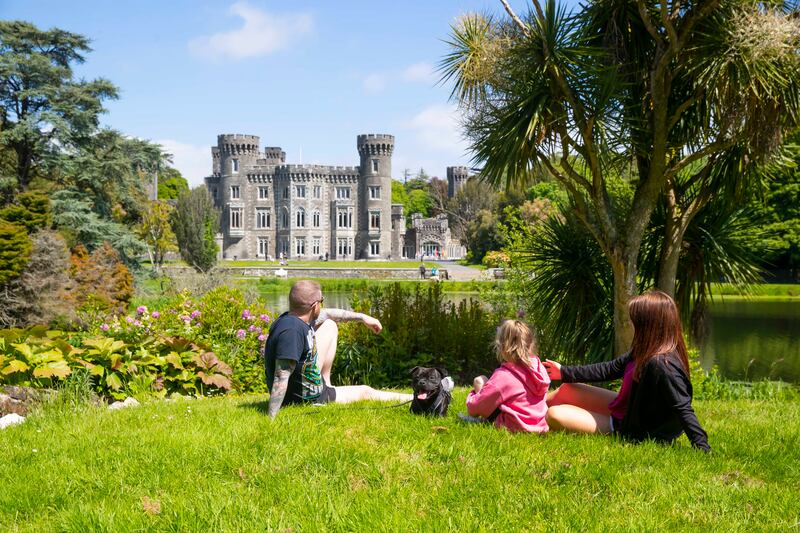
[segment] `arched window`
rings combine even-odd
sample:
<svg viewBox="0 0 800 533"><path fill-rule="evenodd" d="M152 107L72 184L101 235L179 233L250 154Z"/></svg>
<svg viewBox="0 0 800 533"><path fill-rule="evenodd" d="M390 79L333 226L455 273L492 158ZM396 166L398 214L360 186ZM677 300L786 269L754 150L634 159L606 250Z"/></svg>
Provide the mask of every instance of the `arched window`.
<svg viewBox="0 0 800 533"><path fill-rule="evenodd" d="M283 229L289 228L289 215L288 210L284 209L281 213L281 225ZM287 247L288 249L288 244Z"/></svg>
<svg viewBox="0 0 800 533"><path fill-rule="evenodd" d="M296 227L301 228L305 227L305 211L303 208L299 208L296 212Z"/></svg>
<svg viewBox="0 0 800 533"><path fill-rule="evenodd" d="M313 227L320 227L320 213L318 210L314 210L312 214L312 223Z"/></svg>

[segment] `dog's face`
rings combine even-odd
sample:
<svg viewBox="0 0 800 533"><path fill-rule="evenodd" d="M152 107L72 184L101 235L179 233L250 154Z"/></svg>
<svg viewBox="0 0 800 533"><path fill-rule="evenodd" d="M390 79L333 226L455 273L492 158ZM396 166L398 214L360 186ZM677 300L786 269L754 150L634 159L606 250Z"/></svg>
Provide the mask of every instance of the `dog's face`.
<svg viewBox="0 0 800 533"><path fill-rule="evenodd" d="M449 375L447 371L441 368L414 367L411 371L412 382L412 386L415 398L421 400L425 400L432 396L441 389L443 378Z"/></svg>

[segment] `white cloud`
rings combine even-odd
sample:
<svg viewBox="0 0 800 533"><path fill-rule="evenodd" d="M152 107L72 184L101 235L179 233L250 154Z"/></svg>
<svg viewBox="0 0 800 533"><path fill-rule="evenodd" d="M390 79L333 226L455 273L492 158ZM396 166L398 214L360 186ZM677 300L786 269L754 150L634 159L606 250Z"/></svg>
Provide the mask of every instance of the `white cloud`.
<svg viewBox="0 0 800 533"><path fill-rule="evenodd" d="M198 146L168 139L155 141L163 147L165 151L173 155L173 161L172 166L180 171L183 176L187 179L191 187L199 185L203 183L203 178L211 174L212 160L210 146Z"/></svg>
<svg viewBox="0 0 800 533"><path fill-rule="evenodd" d="M374 73L366 76L363 81L363 85L364 89L367 94L376 94L382 92L386 88L387 82L387 76L384 74L378 73Z"/></svg>
<svg viewBox="0 0 800 533"><path fill-rule="evenodd" d="M313 28L313 20L310 14L304 13L273 14L263 11L252 6L245 1L240 1L233 4L229 10L230 14L242 18L243 24L240 28L194 39L189 44L190 51L200 57L215 59L229 58L239 59L263 56L286 48L298 38L311 32Z"/></svg>
<svg viewBox="0 0 800 533"><path fill-rule="evenodd" d="M415 83L431 85L435 84L436 78L434 68L430 63L424 62L420 62L408 66L402 69L398 69L369 73L363 79L363 88L367 94L377 94L382 92L392 83Z"/></svg>
<svg viewBox="0 0 800 533"><path fill-rule="evenodd" d="M458 108L454 105L434 104L423 109L413 117L405 124L405 128L411 131L419 144L445 153L453 156L462 157L466 151L468 145L462 135Z"/></svg>
<svg viewBox="0 0 800 533"><path fill-rule="evenodd" d="M411 83L426 83L431 84L435 82L435 74L433 66L426 62L419 62L421 63L416 63L409 66L404 69L401 74L401 79L406 82Z"/></svg>

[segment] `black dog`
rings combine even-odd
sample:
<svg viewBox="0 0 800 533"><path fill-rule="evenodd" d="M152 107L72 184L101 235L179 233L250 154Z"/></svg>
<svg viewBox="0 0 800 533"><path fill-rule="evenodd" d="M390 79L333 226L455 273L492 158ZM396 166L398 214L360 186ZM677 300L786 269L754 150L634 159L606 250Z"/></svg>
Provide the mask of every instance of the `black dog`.
<svg viewBox="0 0 800 533"><path fill-rule="evenodd" d="M438 368L415 367L410 371L412 379L413 398L410 408L411 413L444 417L447 413L451 400L452 380L445 369Z"/></svg>

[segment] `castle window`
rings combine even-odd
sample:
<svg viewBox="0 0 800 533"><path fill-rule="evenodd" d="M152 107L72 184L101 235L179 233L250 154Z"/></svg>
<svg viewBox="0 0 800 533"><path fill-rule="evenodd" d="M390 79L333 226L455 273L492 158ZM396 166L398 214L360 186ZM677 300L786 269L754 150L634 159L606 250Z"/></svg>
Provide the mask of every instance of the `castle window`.
<svg viewBox="0 0 800 533"><path fill-rule="evenodd" d="M242 229L242 208L230 208L230 229Z"/></svg>
<svg viewBox="0 0 800 533"><path fill-rule="evenodd" d="M312 214L312 226L315 227L320 227L320 213L317 209Z"/></svg>
<svg viewBox="0 0 800 533"><path fill-rule="evenodd" d="M337 212L337 228L352 228L352 210L344 209L338 209Z"/></svg>
<svg viewBox="0 0 800 533"><path fill-rule="evenodd" d="M339 199L350 199L350 188L348 187L337 187L336 190L336 198Z"/></svg>
<svg viewBox="0 0 800 533"><path fill-rule="evenodd" d="M337 239L337 257L343 257L350 256L352 252L352 239L342 238Z"/></svg>
<svg viewBox="0 0 800 533"><path fill-rule="evenodd" d="M258 237L258 247L257 256L261 257L265 257L268 255L269 245L269 237Z"/></svg>
<svg viewBox="0 0 800 533"><path fill-rule="evenodd" d="M381 255L380 254L380 242L378 241L370 241L370 255L375 256Z"/></svg>
<svg viewBox="0 0 800 533"><path fill-rule="evenodd" d="M306 189L305 185L298 185L296 186L295 187L295 193L296 197L301 198L305 198L306 196Z"/></svg>
<svg viewBox="0 0 800 533"><path fill-rule="evenodd" d="M230 198L233 199L240 199L240 188L238 185L234 185L230 187Z"/></svg>
<svg viewBox="0 0 800 533"><path fill-rule="evenodd" d="M216 201L218 198L218 191L217 187L213 187L212 190L212 198Z"/></svg>
<svg viewBox="0 0 800 533"><path fill-rule="evenodd" d="M271 225L271 214L269 209L257 208L256 211L256 228L269 228Z"/></svg>
<svg viewBox="0 0 800 533"><path fill-rule="evenodd" d="M232 159L232 163L231 166L232 170L232 174L238 174L239 170L239 160L237 159Z"/></svg>
<svg viewBox="0 0 800 533"><path fill-rule="evenodd" d="M258 196L259 200L268 199L268 187L264 186L260 186L262 187L258 187Z"/></svg>
<svg viewBox="0 0 800 533"><path fill-rule="evenodd" d="M289 215L288 211L284 210L283 210L281 214L281 224L283 229L289 228Z"/></svg>
<svg viewBox="0 0 800 533"><path fill-rule="evenodd" d="M369 189L369 198L372 199L380 199L381 197L381 187L379 186L370 186Z"/></svg>
<svg viewBox="0 0 800 533"><path fill-rule="evenodd" d="M312 255L316 256L320 254L320 247L321 239L318 237L316 237L312 239Z"/></svg>
<svg viewBox="0 0 800 533"><path fill-rule="evenodd" d="M372 162L372 173L378 173L379 171L379 160L377 159L373 159Z"/></svg>
<svg viewBox="0 0 800 533"><path fill-rule="evenodd" d="M314 198L317 199L321 198L322 196L322 187L320 186L314 186Z"/></svg>
<svg viewBox="0 0 800 533"><path fill-rule="evenodd" d="M305 238L298 238L296 239L295 240L295 253L297 256L301 256L305 255Z"/></svg>
<svg viewBox="0 0 800 533"><path fill-rule="evenodd" d="M283 198L285 199L289 199L290 195L290 191L289 187L285 187L283 191Z"/></svg>
<svg viewBox="0 0 800 533"><path fill-rule="evenodd" d="M288 238L285 238L280 241L280 245L281 249L280 252L284 254L284 256L288 256L289 250L289 242Z"/></svg>
<svg viewBox="0 0 800 533"><path fill-rule="evenodd" d="M301 208L299 208L296 212L296 227L301 228L305 227L305 210Z"/></svg>
<svg viewBox="0 0 800 533"><path fill-rule="evenodd" d="M369 215L370 217L370 229L380 229L380 211L371 211Z"/></svg>

